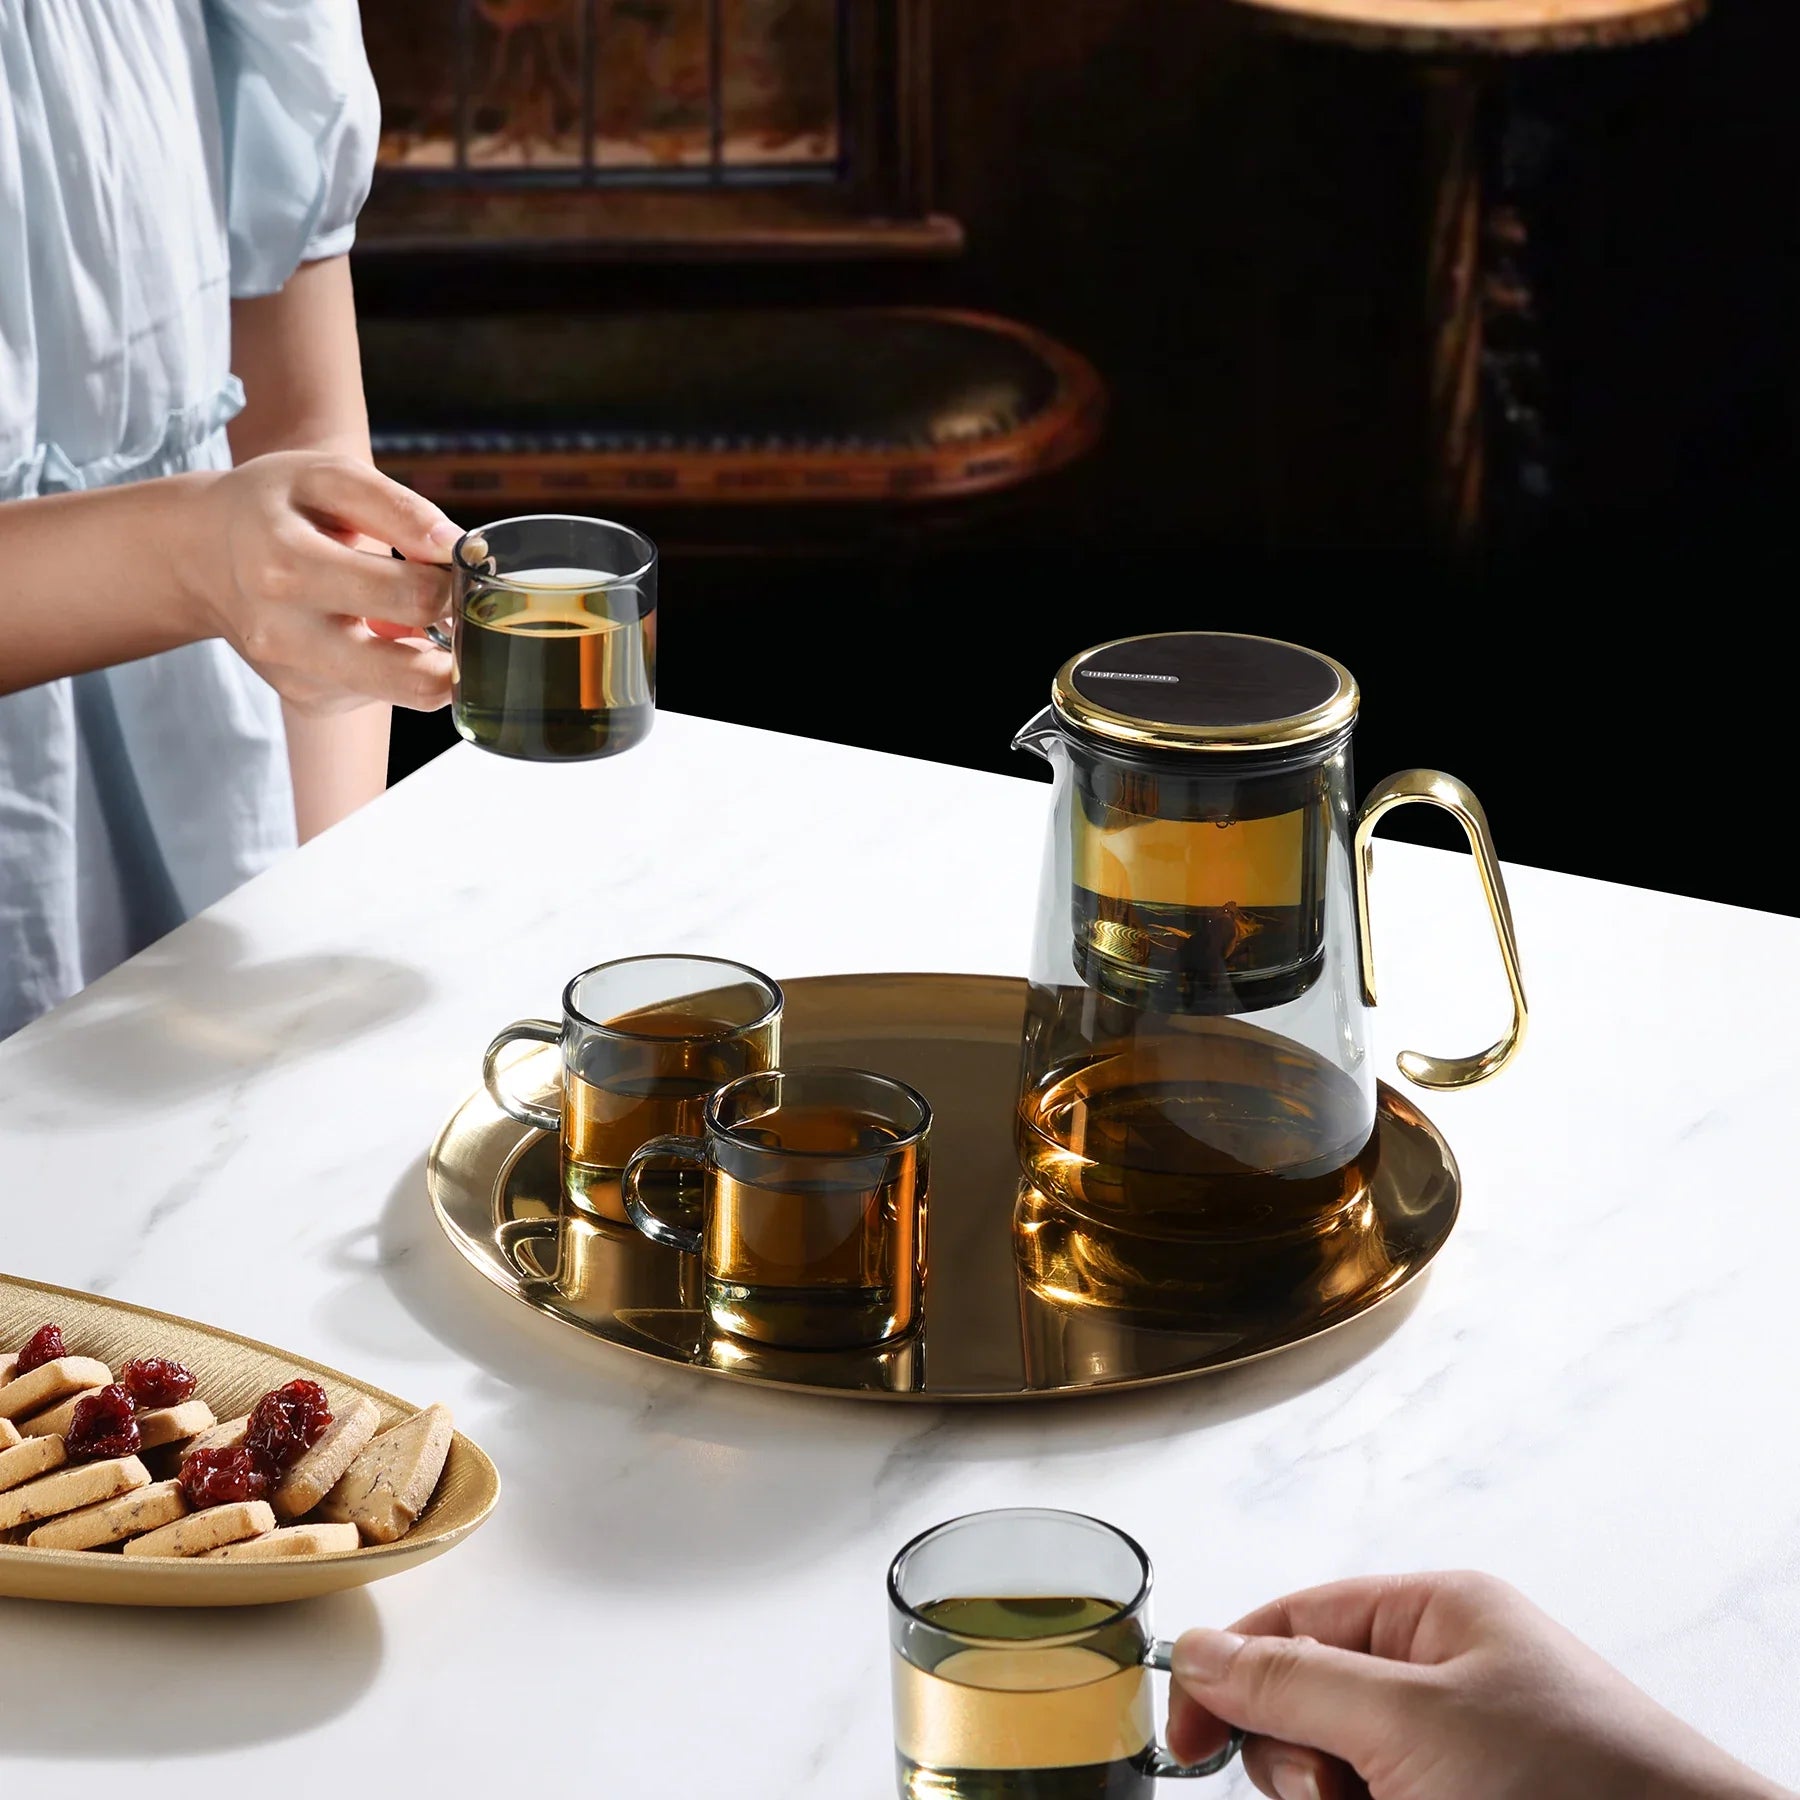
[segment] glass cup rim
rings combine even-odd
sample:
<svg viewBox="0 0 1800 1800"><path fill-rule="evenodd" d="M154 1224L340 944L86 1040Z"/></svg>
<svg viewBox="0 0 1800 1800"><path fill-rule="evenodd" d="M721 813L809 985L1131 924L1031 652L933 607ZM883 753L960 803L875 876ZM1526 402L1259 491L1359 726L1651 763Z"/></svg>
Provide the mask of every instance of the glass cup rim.
<svg viewBox="0 0 1800 1800"><path fill-rule="evenodd" d="M485 538L486 533L507 526L544 522L562 522L601 527L621 533L635 541L643 558L639 567L628 573L610 575L602 582L586 587L581 591L603 590L632 584L644 578L656 564L658 555L655 544L641 532L620 522L589 515L574 515L555 513L534 513L493 520L464 532L453 547L452 564L461 573L494 586L529 586L505 575L488 573L465 558L465 547L472 538Z"/></svg>
<svg viewBox="0 0 1800 1800"><path fill-rule="evenodd" d="M643 953L609 960L580 971L569 979L561 996L565 1017L593 1033L623 1041L661 1043L725 1041L767 1025L782 1012L785 1002L784 991L776 980L748 964L732 959L708 955L673 952L667 953ZM717 1031L684 1033L679 1036L625 1030L588 1016L574 1002L576 987L588 977L633 964L651 962L706 963L746 975L772 998L756 1018Z"/></svg>
<svg viewBox="0 0 1800 1800"><path fill-rule="evenodd" d="M740 1148L769 1155L846 1161L886 1154L920 1143L929 1133L933 1120L932 1107L919 1091L896 1077L854 1065L813 1064L795 1068L774 1068L749 1071L719 1086L707 1099L705 1114L706 1130ZM921 1123L912 1131L890 1143L869 1151L794 1149L774 1150L739 1135L736 1127L721 1120L720 1103L736 1089L776 1076L852 1075L903 1094L918 1110Z"/></svg>
<svg viewBox="0 0 1800 1800"><path fill-rule="evenodd" d="M927 1619L901 1595L900 1583L908 1558L939 1536L977 1521L1024 1520L1053 1520L1094 1526L1121 1542L1137 1560L1141 1575L1133 1598L1120 1602L1102 1618L1083 1624L1078 1631L1032 1642L1044 1647L1085 1637L1133 1616L1146 1604L1152 1588L1153 1570L1149 1557L1137 1540L1115 1525L1091 1515L1058 1508L1032 1507L985 1508L956 1516L921 1531L901 1547L890 1563L887 1579L888 1602L895 1611L929 1631L973 1645L1017 1644L1019 1640L992 1639L957 1631Z"/></svg>

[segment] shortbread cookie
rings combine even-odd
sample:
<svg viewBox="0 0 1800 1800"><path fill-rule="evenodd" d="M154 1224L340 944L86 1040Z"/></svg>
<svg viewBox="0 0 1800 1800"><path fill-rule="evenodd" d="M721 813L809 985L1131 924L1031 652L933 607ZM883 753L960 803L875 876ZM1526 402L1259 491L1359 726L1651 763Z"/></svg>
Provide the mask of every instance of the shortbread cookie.
<svg viewBox="0 0 1800 1800"><path fill-rule="evenodd" d="M4 1386L8 1382L14 1378L17 1361L17 1352L0 1355L0 1386Z"/></svg>
<svg viewBox="0 0 1800 1800"><path fill-rule="evenodd" d="M18 1444L21 1440L21 1435L17 1428L10 1420L0 1419L0 1449L8 1448Z"/></svg>
<svg viewBox="0 0 1800 1800"><path fill-rule="evenodd" d="M75 1409L79 1402L99 1389L90 1386L71 1394L55 1405L20 1422L18 1428L24 1437L66 1436L72 1423Z"/></svg>
<svg viewBox="0 0 1800 1800"><path fill-rule="evenodd" d="M219 1423L201 1432L187 1445L184 1454L202 1449L233 1448L242 1444L247 1431L249 1417L247 1413Z"/></svg>
<svg viewBox="0 0 1800 1800"><path fill-rule="evenodd" d="M346 1523L310 1523L285 1527L206 1553L207 1559L248 1562L280 1560L287 1558L339 1553L360 1548L360 1542L356 1527Z"/></svg>
<svg viewBox="0 0 1800 1800"><path fill-rule="evenodd" d="M10 1448L0 1449L0 1494L7 1492L62 1466L66 1459L64 1444L59 1435L19 1441Z"/></svg>
<svg viewBox="0 0 1800 1800"><path fill-rule="evenodd" d="M222 1546L271 1532L275 1527L275 1517L267 1501L256 1501L225 1503L193 1513L125 1543L124 1554L129 1557L195 1557Z"/></svg>
<svg viewBox="0 0 1800 1800"><path fill-rule="evenodd" d="M0 1389L0 1416L16 1420L39 1412L70 1394L111 1383L113 1374L106 1364L90 1357L64 1356L43 1364L23 1375L16 1375Z"/></svg>
<svg viewBox="0 0 1800 1800"><path fill-rule="evenodd" d="M276 1513L285 1520L294 1520L311 1511L333 1488L372 1439L380 1420L378 1407L365 1397L356 1397L340 1408L317 1442L289 1468L271 1498Z"/></svg>
<svg viewBox="0 0 1800 1800"><path fill-rule="evenodd" d="M29 1547L60 1550L89 1550L153 1531L185 1516L190 1509L177 1481L170 1480L156 1483L57 1517L31 1531L25 1541Z"/></svg>
<svg viewBox="0 0 1800 1800"><path fill-rule="evenodd" d="M453 1435L452 1415L447 1407L437 1403L374 1439L330 1492L319 1509L324 1519L354 1522L365 1542L392 1543L405 1534L428 1504L446 1460Z"/></svg>
<svg viewBox="0 0 1800 1800"><path fill-rule="evenodd" d="M9 1530L22 1525L33 1524L150 1484L150 1475L136 1455L66 1467L0 1494L0 1530ZM60 1445L59 1439L35 1440ZM17 1450L0 1454L17 1455Z"/></svg>
<svg viewBox="0 0 1800 1800"><path fill-rule="evenodd" d="M146 1410L137 1414L136 1419L143 1449L151 1449L191 1438L216 1424L215 1415L205 1401L194 1399L173 1406Z"/></svg>

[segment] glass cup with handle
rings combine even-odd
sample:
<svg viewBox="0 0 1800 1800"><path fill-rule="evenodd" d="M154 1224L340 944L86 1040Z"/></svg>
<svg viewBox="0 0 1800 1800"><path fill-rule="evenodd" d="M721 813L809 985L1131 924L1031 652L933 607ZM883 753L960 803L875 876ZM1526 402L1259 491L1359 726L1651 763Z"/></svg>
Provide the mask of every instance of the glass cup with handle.
<svg viewBox="0 0 1800 1800"><path fill-rule="evenodd" d="M519 1020L493 1037L483 1059L483 1080L494 1102L518 1122L560 1134L563 1205L577 1213L629 1225L619 1194L620 1177L635 1153L647 1140L701 1131L710 1095L739 1076L774 1066L779 1054L783 992L773 979L741 963L700 955L643 955L602 963L575 976L564 990L561 1020ZM501 1056L520 1040L554 1044L561 1050L560 1093L554 1106L510 1092L502 1077Z"/></svg>
<svg viewBox="0 0 1800 1800"><path fill-rule="evenodd" d="M937 1525L906 1544L889 1567L888 1599L897 1783L901 1800L1149 1800L1158 1777L1200 1777L1224 1769L1241 1745L1235 1732L1217 1753L1197 1765L1178 1764L1155 1742L1150 1672L1169 1670L1172 1644L1155 1638L1148 1623L1152 1568L1139 1544L1111 1525L1084 1515L1047 1509L1017 1508L974 1513Z"/></svg>
<svg viewBox="0 0 1800 1800"><path fill-rule="evenodd" d="M747 1074L712 1093L699 1131L652 1138L632 1155L620 1183L623 1205L640 1232L673 1248L700 1255L704 1303L713 1326L754 1344L797 1349L841 1349L885 1343L914 1328L920 1315L931 1109L922 1095L904 1083L866 1069L821 1066ZM694 1165L705 1173L700 1225L668 1221L646 1200L644 1177L658 1162Z"/></svg>
<svg viewBox="0 0 1800 1800"><path fill-rule="evenodd" d="M431 640L452 652L452 721L463 739L497 754L532 761L576 761L615 755L646 738L654 719L658 552L648 538L620 523L569 515L529 515L496 521L464 534L452 553L453 601L451 633L432 627Z"/></svg>

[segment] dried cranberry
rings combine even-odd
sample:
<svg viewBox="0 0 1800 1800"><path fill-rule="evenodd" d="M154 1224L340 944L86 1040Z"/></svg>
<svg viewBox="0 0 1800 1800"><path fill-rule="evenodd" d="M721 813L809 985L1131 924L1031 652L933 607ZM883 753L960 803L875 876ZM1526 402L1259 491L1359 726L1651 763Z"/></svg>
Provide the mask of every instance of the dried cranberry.
<svg viewBox="0 0 1800 1800"><path fill-rule="evenodd" d="M64 1438L65 1457L71 1464L134 1455L141 1447L141 1437L128 1392L116 1382L88 1394L77 1402Z"/></svg>
<svg viewBox="0 0 1800 1800"><path fill-rule="evenodd" d="M243 1444L257 1464L274 1477L283 1473L318 1440L333 1418L325 1391L314 1381L298 1379L264 1395L250 1413Z"/></svg>
<svg viewBox="0 0 1800 1800"><path fill-rule="evenodd" d="M179 1477L180 1489L192 1508L197 1510L226 1503L262 1499L270 1491L270 1478L242 1446L194 1449L183 1461Z"/></svg>
<svg viewBox="0 0 1800 1800"><path fill-rule="evenodd" d="M17 1355L14 1375L23 1375L66 1354L63 1338L59 1327L54 1324L44 1324L27 1342Z"/></svg>
<svg viewBox="0 0 1800 1800"><path fill-rule="evenodd" d="M120 1379L138 1410L174 1406L189 1399L197 1388L197 1378L188 1368L174 1360L155 1356L135 1359L125 1364L120 1373Z"/></svg>

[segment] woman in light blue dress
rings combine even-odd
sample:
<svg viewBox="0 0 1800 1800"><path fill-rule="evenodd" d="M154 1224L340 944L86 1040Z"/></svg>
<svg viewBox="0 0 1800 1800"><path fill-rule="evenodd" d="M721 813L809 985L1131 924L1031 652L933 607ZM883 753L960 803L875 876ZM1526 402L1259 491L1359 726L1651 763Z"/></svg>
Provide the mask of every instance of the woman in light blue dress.
<svg viewBox="0 0 1800 1800"><path fill-rule="evenodd" d="M449 520L371 468L346 253L371 174L378 117L354 0L0 0L0 687L0 1036L28 1021L382 788L390 704L435 708L447 699L448 660L419 635L445 608Z"/></svg>

